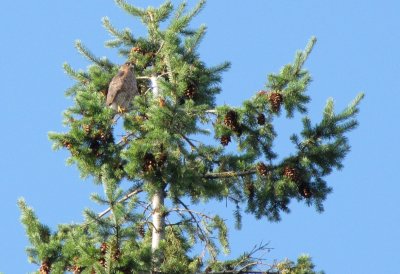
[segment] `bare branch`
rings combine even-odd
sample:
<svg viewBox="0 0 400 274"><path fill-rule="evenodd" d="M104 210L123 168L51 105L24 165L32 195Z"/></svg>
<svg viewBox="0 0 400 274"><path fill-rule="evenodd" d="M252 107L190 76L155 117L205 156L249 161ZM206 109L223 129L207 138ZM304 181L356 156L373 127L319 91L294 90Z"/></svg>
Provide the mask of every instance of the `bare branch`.
<svg viewBox="0 0 400 274"><path fill-rule="evenodd" d="M209 251L210 255L212 256L214 260L216 259L211 251L212 249L212 245L209 238L207 234L202 227L199 220L197 219L195 215L203 217L200 219L212 219L211 217L203 213L197 212L189 209L189 208L184 202L177 198L176 200L185 208L184 210L180 209L176 209L175 211L179 213L179 214L183 216L182 212L186 212L189 213L192 219L195 223L197 227L200 240L204 242L206 246Z"/></svg>
<svg viewBox="0 0 400 274"><path fill-rule="evenodd" d="M183 139L190 145L191 149L196 150L198 153L198 149L197 148L189 138L182 134L180 134Z"/></svg>
<svg viewBox="0 0 400 274"><path fill-rule="evenodd" d="M127 200L133 196L143 191L141 188L138 188L126 195L122 198L117 201L117 203L121 203ZM102 212L98 214L98 217L101 218L113 209L110 207L108 208Z"/></svg>
<svg viewBox="0 0 400 274"><path fill-rule="evenodd" d="M217 114L217 110L213 109L209 109L211 110L206 110L205 113L215 114L216 115Z"/></svg>
<svg viewBox="0 0 400 274"><path fill-rule="evenodd" d="M187 212L193 214L195 214L207 219L213 219L213 218L203 213L191 210L187 208L184 209L180 208L174 208L169 210L171 212L175 211L176 212L183 212L181 211Z"/></svg>

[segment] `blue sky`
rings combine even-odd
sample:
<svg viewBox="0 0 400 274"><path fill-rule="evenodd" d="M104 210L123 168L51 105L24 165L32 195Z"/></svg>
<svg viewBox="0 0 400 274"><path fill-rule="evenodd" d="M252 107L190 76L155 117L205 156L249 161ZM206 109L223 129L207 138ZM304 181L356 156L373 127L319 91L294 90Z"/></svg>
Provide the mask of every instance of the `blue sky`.
<svg viewBox="0 0 400 274"><path fill-rule="evenodd" d="M232 255L250 249L262 240L274 248L267 256L270 261L287 257L294 259L302 253L310 253L318 268L330 273L359 274L377 273L398 274L400 237L399 174L399 122L400 36L399 1L392 0L334 1L308 0L252 0L248 1L210 0L205 9L193 24L207 23L209 31L199 51L208 64L216 64L227 59L232 62L232 69L224 74L223 91L218 102L236 105L264 87L267 73L279 71L280 67L292 60L296 50L303 48L313 34L319 39L306 65L314 79L309 90L312 99L309 116L317 122L327 98L333 96L339 111L361 91L366 93L359 117L360 127L349 135L352 150L345 161L345 169L326 178L334 190L325 203L325 211L322 215L302 204L291 204L292 214L284 215L281 222L272 224L264 220L257 221L251 216L245 217L242 231L230 230ZM1 190L0 207L2 214L0 229L0 273L27 273L38 268L28 263L24 251L28 243L20 223L16 200L23 195L44 222L51 226L81 220L83 207L93 207L87 196L96 190L89 181L82 181L75 167L65 167L66 152L52 152L47 136L47 131L62 131L62 111L72 103L64 97L64 90L72 84L60 67L66 60L76 68L85 68L88 64L73 48L74 39L80 39L98 56L108 56L116 62L122 62L112 50L103 47L103 42L110 38L101 26L100 18L107 15L117 27L128 27L136 33L142 33L141 25L117 8L112 0L28 1L5 1L0 4L0 73L2 97L0 147ZM278 131L284 137L296 129L300 116L293 121L279 120ZM289 141L282 137L277 144L277 150L283 154L290 153ZM161 1L138 1L138 5L158 5ZM228 207L226 218L232 218Z"/></svg>

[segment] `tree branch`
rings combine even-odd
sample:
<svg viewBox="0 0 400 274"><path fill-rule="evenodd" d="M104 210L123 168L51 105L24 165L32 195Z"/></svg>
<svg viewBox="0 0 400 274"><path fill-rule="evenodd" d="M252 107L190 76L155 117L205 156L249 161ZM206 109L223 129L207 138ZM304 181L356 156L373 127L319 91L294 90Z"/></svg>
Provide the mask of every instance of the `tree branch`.
<svg viewBox="0 0 400 274"><path fill-rule="evenodd" d="M212 244L211 244L207 234L202 227L201 228L200 222L196 217L195 215L200 216L202 217L200 218L212 219L211 217L203 213L197 212L190 210L188 206L182 201L178 198L177 199L178 203L179 203L186 209L182 209L176 208L178 209L174 210L183 216L182 212L186 212L189 213L192 219L195 223L198 229L197 234L199 235L199 239L203 242L205 242L205 244L210 254L213 258L214 260L216 259L211 251L212 249Z"/></svg>
<svg viewBox="0 0 400 274"><path fill-rule="evenodd" d="M143 191L141 188L138 188L126 195L122 198L117 201L117 203L121 203L127 200L133 196ZM110 207L108 208L102 212L98 214L98 217L101 218L113 209Z"/></svg>
<svg viewBox="0 0 400 274"><path fill-rule="evenodd" d="M208 179L217 179L226 178L239 177L252 175L256 173L256 170L254 169L250 169L250 170L238 172L231 171L215 173L206 173L203 177L203 178Z"/></svg>

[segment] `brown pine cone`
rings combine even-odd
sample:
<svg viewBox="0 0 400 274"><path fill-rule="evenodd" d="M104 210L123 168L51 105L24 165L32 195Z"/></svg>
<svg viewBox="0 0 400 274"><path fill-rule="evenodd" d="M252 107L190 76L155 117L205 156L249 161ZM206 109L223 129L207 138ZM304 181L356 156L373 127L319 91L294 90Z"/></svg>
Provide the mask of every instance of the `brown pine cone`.
<svg viewBox="0 0 400 274"><path fill-rule="evenodd" d="M136 46L132 48L131 51L137 53L142 53L142 49L139 47Z"/></svg>
<svg viewBox="0 0 400 274"><path fill-rule="evenodd" d="M259 174L263 176L267 176L269 172L268 167L262 162L261 162L257 164L256 168Z"/></svg>
<svg viewBox="0 0 400 274"><path fill-rule="evenodd" d="M293 167L289 166L285 166L284 170L283 175L288 178L292 181L297 183L299 180L299 174L297 169Z"/></svg>
<svg viewBox="0 0 400 274"><path fill-rule="evenodd" d="M90 133L91 127L90 125L84 124L82 127L85 133L88 134Z"/></svg>
<svg viewBox="0 0 400 274"><path fill-rule="evenodd" d="M63 144L63 146L70 150L72 148L72 144L70 142L66 141L64 141Z"/></svg>
<svg viewBox="0 0 400 274"><path fill-rule="evenodd" d="M141 224L138 228L138 232L141 237L144 238L145 236L145 229L143 224Z"/></svg>
<svg viewBox="0 0 400 274"><path fill-rule="evenodd" d="M118 261L119 260L121 256L121 252L119 248L117 247L115 251L114 252L112 257L114 261Z"/></svg>
<svg viewBox="0 0 400 274"><path fill-rule="evenodd" d="M106 259L103 257L101 257L98 262L101 264L99 265L103 265L101 266L106 267Z"/></svg>
<svg viewBox="0 0 400 274"><path fill-rule="evenodd" d="M255 192L254 184L250 182L246 182L245 184L245 188L248 193L249 199L252 200L254 198Z"/></svg>
<svg viewBox="0 0 400 274"><path fill-rule="evenodd" d="M269 98L268 98L271 105L271 107L272 111L276 113L280 111L280 109L283 99L283 95L276 91L269 93Z"/></svg>
<svg viewBox="0 0 400 274"><path fill-rule="evenodd" d="M266 123L266 119L264 113L263 115L262 113L258 115L257 119L257 123L260 125L264 125Z"/></svg>
<svg viewBox="0 0 400 274"><path fill-rule="evenodd" d="M311 190L307 184L305 183L303 183L299 185L299 194L305 198L311 198L312 194Z"/></svg>
<svg viewBox="0 0 400 274"><path fill-rule="evenodd" d="M154 170L156 168L157 164L156 160L153 154L151 153L146 153L144 157L143 171L146 172L147 172Z"/></svg>
<svg viewBox="0 0 400 274"><path fill-rule="evenodd" d="M76 265L71 268L71 272L73 272L73 274L80 274L82 270L82 267Z"/></svg>
<svg viewBox="0 0 400 274"><path fill-rule="evenodd" d="M190 99L194 99L194 98L196 94L196 89L194 85L192 84L190 84L185 92L185 98Z"/></svg>
<svg viewBox="0 0 400 274"><path fill-rule="evenodd" d="M103 142L108 140L106 139L109 139L109 134L107 132L101 131L99 133L99 137Z"/></svg>
<svg viewBox="0 0 400 274"><path fill-rule="evenodd" d="M221 135L220 142L223 146L227 146L231 141L231 139L230 135L223 135L222 137Z"/></svg>
<svg viewBox="0 0 400 274"><path fill-rule="evenodd" d="M89 147L91 150L91 152L97 156L100 156L99 150L101 145L99 140L97 139L91 139L90 142Z"/></svg>
<svg viewBox="0 0 400 274"><path fill-rule="evenodd" d="M44 260L41 265L39 270L40 274L49 274L51 269L51 266L47 260Z"/></svg>
<svg viewBox="0 0 400 274"><path fill-rule="evenodd" d="M100 250L102 255L106 254L108 248L108 244L105 242L103 242L100 247Z"/></svg>
<svg viewBox="0 0 400 274"><path fill-rule="evenodd" d="M225 116L224 121L225 126L226 126L231 129L235 131L239 127L238 120L238 114L233 110L229 110Z"/></svg>

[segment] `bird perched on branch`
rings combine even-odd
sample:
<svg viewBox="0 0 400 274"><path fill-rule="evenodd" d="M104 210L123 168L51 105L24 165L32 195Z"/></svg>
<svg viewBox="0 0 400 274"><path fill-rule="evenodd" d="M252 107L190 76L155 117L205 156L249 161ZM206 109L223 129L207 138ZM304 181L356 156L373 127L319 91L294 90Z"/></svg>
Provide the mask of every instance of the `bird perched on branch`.
<svg viewBox="0 0 400 274"><path fill-rule="evenodd" d="M136 78L133 70L133 66L131 63L127 63L122 65L117 74L112 79L109 85L107 94L106 105L118 112L121 113L125 112L128 108L134 96L139 95Z"/></svg>

